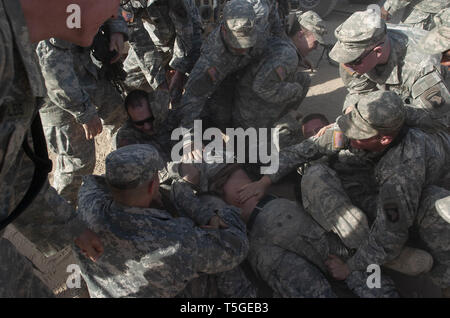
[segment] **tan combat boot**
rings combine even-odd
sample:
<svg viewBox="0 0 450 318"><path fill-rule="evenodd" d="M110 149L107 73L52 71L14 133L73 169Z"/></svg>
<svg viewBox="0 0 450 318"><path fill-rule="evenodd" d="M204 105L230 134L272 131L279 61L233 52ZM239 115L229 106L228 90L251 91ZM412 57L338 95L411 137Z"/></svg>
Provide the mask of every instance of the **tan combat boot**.
<svg viewBox="0 0 450 318"><path fill-rule="evenodd" d="M416 276L420 274L429 272L433 265L433 259L431 255L427 252L423 250L415 248L408 247L404 247L402 251L399 256L395 259L383 265L388 268L410 276Z"/></svg>

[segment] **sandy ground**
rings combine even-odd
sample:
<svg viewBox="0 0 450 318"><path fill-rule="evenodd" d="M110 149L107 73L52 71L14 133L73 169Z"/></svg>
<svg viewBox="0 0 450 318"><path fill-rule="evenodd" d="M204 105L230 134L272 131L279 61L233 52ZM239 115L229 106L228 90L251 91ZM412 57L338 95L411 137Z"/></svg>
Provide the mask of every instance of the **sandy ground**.
<svg viewBox="0 0 450 318"><path fill-rule="evenodd" d="M299 109L305 115L314 112L324 113L330 121L334 121L336 117L340 114L346 91L339 76L337 66L329 64L325 56L317 70L311 73L311 87L306 98ZM41 255L27 239L10 226L5 233L5 237L9 238L19 249L26 256L34 262L38 274L49 287L54 290L58 297L88 297L87 289L77 290L67 290L65 283L68 276L66 269L67 265L76 262L72 255L72 251L68 248L51 258L47 259ZM426 275L412 278L399 274L394 274L396 281L400 288L403 296L414 297L440 297L440 292L430 281ZM354 11L366 9L364 5L350 4L344 0L326 20L326 24L331 32L324 37L331 43L335 42L333 31L340 24ZM96 138L96 165L94 174L104 174L104 161L106 156L111 150L110 141L105 131ZM271 188L273 193L280 193L293 199L294 195L292 184L287 186ZM309 59L315 66L321 54L321 48L310 54ZM50 154L51 159L55 160L55 154ZM52 174L49 179L52 181Z"/></svg>

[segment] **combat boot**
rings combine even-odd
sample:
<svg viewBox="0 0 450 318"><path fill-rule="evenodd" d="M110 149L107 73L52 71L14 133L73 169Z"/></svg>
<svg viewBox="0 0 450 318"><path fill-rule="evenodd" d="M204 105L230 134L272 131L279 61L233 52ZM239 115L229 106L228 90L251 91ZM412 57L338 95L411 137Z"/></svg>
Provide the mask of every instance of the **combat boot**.
<svg viewBox="0 0 450 318"><path fill-rule="evenodd" d="M383 265L386 267L407 275L412 276L416 276L420 274L429 272L433 265L433 259L431 255L427 252L423 250L415 248L408 247L404 247L402 251L399 256L395 259Z"/></svg>

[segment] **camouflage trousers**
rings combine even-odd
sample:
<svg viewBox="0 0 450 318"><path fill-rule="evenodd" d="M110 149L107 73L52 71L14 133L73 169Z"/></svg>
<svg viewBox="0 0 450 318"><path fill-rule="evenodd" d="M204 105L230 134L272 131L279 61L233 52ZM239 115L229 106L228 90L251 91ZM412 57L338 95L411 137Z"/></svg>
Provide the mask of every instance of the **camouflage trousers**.
<svg viewBox="0 0 450 318"><path fill-rule="evenodd" d="M73 117L58 123L47 115L42 117L42 121L45 135L49 149L57 155L56 162L53 185L59 194L74 206L76 206L78 190L81 184L82 175L87 175L93 172L95 165L95 140L86 140L84 128ZM112 136L125 119L125 115L122 98L112 86L108 85L109 87L97 90L96 95L91 97L92 101L97 107L98 114L102 121L103 129L107 131L111 140Z"/></svg>
<svg viewBox="0 0 450 318"><path fill-rule="evenodd" d="M54 296L50 289L34 274L31 262L21 255L13 245L7 240L0 237L0 298L20 298L31 297L35 298L50 297L54 297Z"/></svg>
<svg viewBox="0 0 450 318"><path fill-rule="evenodd" d="M362 241L366 239L369 233L369 221L374 219L376 215L377 190L366 183L353 172L351 176L347 175L346 179L341 179L337 172L322 164L317 164L306 170L301 183L303 203L305 208L326 231L331 231L337 234L348 248L357 249ZM439 286L443 288L450 286L450 225L438 213L435 206L436 201L449 195L450 191L437 186L427 186L422 192L419 209L416 214L414 226L410 230L417 233L434 259L434 265L430 273L432 280Z"/></svg>
<svg viewBox="0 0 450 318"><path fill-rule="evenodd" d="M248 259L255 272L259 274L269 285L274 291L276 297L336 297L330 285L325 276L326 268L324 263L329 254L339 255L345 257L345 249L338 239L326 233L298 203L285 199L278 198L271 201L264 205L257 217L249 234L250 248ZM387 277L382 277L382 289L369 289L366 284L367 274L359 271L351 274L345 281L348 287L356 294L361 297L398 297L393 282Z"/></svg>

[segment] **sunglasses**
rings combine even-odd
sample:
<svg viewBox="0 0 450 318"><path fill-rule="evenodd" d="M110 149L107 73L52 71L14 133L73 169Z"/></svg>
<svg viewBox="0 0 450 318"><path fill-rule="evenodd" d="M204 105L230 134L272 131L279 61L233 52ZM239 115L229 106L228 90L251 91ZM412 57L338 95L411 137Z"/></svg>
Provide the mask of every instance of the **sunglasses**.
<svg viewBox="0 0 450 318"><path fill-rule="evenodd" d="M361 55L360 57L353 61L348 63L346 63L346 65L353 66L357 66L361 64L366 57L372 53L375 48L385 43L383 42L381 43L380 43L375 46Z"/></svg>
<svg viewBox="0 0 450 318"><path fill-rule="evenodd" d="M152 124L154 120L154 117L152 116L150 117L149 117L143 120L139 121L132 121L134 125L141 127L145 125L145 123L147 123Z"/></svg>

